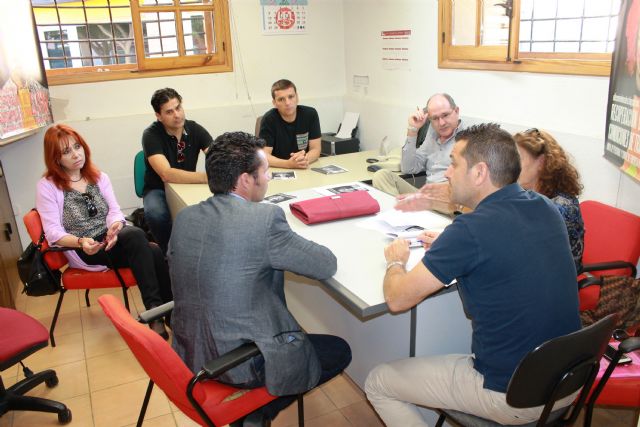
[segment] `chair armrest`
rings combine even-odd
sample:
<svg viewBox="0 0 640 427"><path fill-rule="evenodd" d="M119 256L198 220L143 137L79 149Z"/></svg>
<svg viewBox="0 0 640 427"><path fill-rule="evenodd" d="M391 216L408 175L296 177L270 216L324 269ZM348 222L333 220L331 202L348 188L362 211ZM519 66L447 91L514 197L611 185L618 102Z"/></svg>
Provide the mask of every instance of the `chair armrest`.
<svg viewBox="0 0 640 427"><path fill-rule="evenodd" d="M627 268L631 270L630 277L635 277L637 273L636 266L629 262L625 261L607 261L609 262L596 263L584 265L582 267L581 272L599 271L616 269Z"/></svg>
<svg viewBox="0 0 640 427"><path fill-rule="evenodd" d="M197 383L204 380L217 377L222 373L261 353L256 344L252 342L242 345L231 351L226 353L219 357L206 363L204 367L189 381L186 392L188 400L201 417L207 426L211 426L215 427L213 423L202 407L197 401L194 396L194 389Z"/></svg>
<svg viewBox="0 0 640 427"><path fill-rule="evenodd" d="M250 342L240 346L233 350L222 355L214 360L207 362L203 368L189 381L186 392L188 400L200 416L207 426L215 427L208 415L194 397L194 389L197 383L201 381L217 377L222 373L261 353L254 342Z"/></svg>
<svg viewBox="0 0 640 427"><path fill-rule="evenodd" d="M45 254L49 252L64 252L74 250L78 249L77 248L65 247L51 246L46 249L42 251L42 254Z"/></svg>
<svg viewBox="0 0 640 427"><path fill-rule="evenodd" d="M589 286L594 285L602 286L603 282L601 277L594 276L590 274L586 274L588 276L583 278L578 281L578 288L581 289L585 288Z"/></svg>
<svg viewBox="0 0 640 427"><path fill-rule="evenodd" d="M426 171L422 171L414 174L408 173L404 174L400 174L399 176L404 179L409 178L426 176Z"/></svg>
<svg viewBox="0 0 640 427"><path fill-rule="evenodd" d="M640 337L630 337L621 342L619 346L619 350L622 350L623 353L627 353L640 349Z"/></svg>
<svg viewBox="0 0 640 427"><path fill-rule="evenodd" d="M170 301L157 307L147 310L139 314L139 319L137 320L141 323L146 324L165 316L173 310L174 306L174 302Z"/></svg>
<svg viewBox="0 0 640 427"><path fill-rule="evenodd" d="M203 366L202 371L198 374L203 373L206 378L214 378L257 355L261 354L259 349L253 341L242 345L208 362Z"/></svg>

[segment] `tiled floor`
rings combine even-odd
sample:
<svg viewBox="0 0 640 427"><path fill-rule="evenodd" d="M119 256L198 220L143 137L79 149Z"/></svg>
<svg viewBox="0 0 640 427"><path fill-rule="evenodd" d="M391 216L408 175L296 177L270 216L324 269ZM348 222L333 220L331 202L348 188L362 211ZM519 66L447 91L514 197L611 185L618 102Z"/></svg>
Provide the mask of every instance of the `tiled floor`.
<svg viewBox="0 0 640 427"><path fill-rule="evenodd" d="M43 349L24 361L34 372L52 367L57 373L60 381L58 386L50 389L41 384L29 394L63 401L71 410L74 416L70 426L89 427L118 427L135 425L148 380L146 375L99 307L96 297L107 292L121 297L119 290L91 291L92 307L85 307L83 292L71 291L66 293L55 334L57 346ZM351 426L374 427L383 425L367 401L361 390L345 376L340 376L305 395L305 418L307 427L346 427ZM171 404L163 393L156 386L153 393L144 424L147 427L194 426L198 425L185 416ZM48 328L58 295L36 298L19 295L16 304L18 309L36 317ZM13 412L0 417L0 427L58 426L56 415L30 412ZM632 411L597 409L592 426L623 427L634 427ZM295 404L281 413L273 423L273 427L291 427L297 425L297 410ZM17 366L2 372L2 378L7 387L23 377ZM135 316L143 307L137 288L132 288L132 310Z"/></svg>
<svg viewBox="0 0 640 427"><path fill-rule="evenodd" d="M85 307L84 292L70 291L66 293L55 333L57 346L41 350L25 360L25 364L35 372L52 367L59 377L59 386L49 389L44 385L35 388L28 394L62 401L71 409L73 416L70 426L89 427L115 427L135 425L147 384L148 378L112 325L102 312L97 302L98 296L107 292L122 297L119 290L91 291L92 307ZM375 427L383 425L367 402L362 391L345 376L340 376L305 395L305 425L309 427L332 426L340 427L357 426ZM145 427L190 426L197 425L171 404L163 393L156 387L153 392L144 423ZM49 327L58 295L34 298L20 295L15 303L18 309L33 316ZM0 417L0 427L58 426L57 415L31 412L13 412ZM295 404L282 412L272 424L273 427L287 427L297 425L297 408ZM2 379L7 387L23 377L17 366L2 372ZM133 287L130 298L134 315L144 309L137 289Z"/></svg>

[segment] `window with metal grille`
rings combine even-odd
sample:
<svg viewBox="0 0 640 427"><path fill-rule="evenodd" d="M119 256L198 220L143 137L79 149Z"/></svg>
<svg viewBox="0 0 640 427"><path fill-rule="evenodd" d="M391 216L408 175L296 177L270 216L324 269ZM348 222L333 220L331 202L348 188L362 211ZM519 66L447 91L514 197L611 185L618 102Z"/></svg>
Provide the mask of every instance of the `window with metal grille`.
<svg viewBox="0 0 640 427"><path fill-rule="evenodd" d="M621 0L502 0L439 0L439 27L441 36L439 42L439 65L444 68L463 68L542 72L573 74L609 75L611 59L616 33Z"/></svg>
<svg viewBox="0 0 640 427"><path fill-rule="evenodd" d="M56 84L183 74L230 71L232 67L231 60L228 7L226 0L31 0L45 67L50 84Z"/></svg>

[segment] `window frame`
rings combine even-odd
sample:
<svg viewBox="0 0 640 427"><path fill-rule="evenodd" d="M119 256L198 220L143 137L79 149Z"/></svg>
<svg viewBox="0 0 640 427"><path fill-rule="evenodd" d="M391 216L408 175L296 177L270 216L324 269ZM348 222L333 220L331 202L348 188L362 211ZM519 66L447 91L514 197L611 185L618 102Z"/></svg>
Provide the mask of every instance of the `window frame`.
<svg viewBox="0 0 640 427"><path fill-rule="evenodd" d="M179 0L174 0L174 5L150 6L140 6L138 0L130 0L132 22L135 44L135 52L137 63L129 64L117 64L72 68L46 69L48 86L143 78L169 76L227 72L233 71L230 25L228 0L211 0L211 5L193 4L180 4ZM144 47L139 50L138 46L143 46L143 26L140 17L140 13L174 11L176 22L180 20L178 12L200 11L212 11L213 17L213 34L206 34L209 38L213 37L215 41L215 53L155 58L144 58ZM176 39L184 41L183 25L176 25ZM43 42L38 40L40 48ZM184 53L184 47L178 49ZM38 7L31 5L32 9ZM178 45L183 46L179 40Z"/></svg>
<svg viewBox="0 0 640 427"><path fill-rule="evenodd" d="M553 53L519 52L520 6L520 0L513 0L512 11L513 17L509 34L511 42L508 46L456 46L451 44L452 36L452 0L438 0L438 67L444 68L507 71L597 76L610 76L612 53Z"/></svg>

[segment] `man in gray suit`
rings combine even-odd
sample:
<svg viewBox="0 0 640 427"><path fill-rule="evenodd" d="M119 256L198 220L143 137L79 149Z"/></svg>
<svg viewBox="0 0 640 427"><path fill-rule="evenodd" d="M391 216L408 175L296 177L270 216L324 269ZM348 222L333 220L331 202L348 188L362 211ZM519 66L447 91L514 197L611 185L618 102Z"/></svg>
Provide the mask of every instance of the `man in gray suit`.
<svg viewBox="0 0 640 427"><path fill-rule="evenodd" d="M209 186L214 196L196 205L184 208L176 217L169 246L169 260L175 305L172 317L173 347L189 367L196 373L208 361L248 341L256 342L262 354L221 375L220 381L244 388L254 388L265 384L271 394L281 397L239 421L237 425L265 425L282 409L295 400L295 396L310 389L340 373L351 361L351 352L347 343L339 337L304 333L287 308L284 293L284 270L320 280L326 279L335 274L337 267L336 259L329 249L301 237L291 230L280 207L260 202L267 191L270 174L266 157L263 150L264 140L242 132L222 134L214 141L206 155L206 169Z"/></svg>

